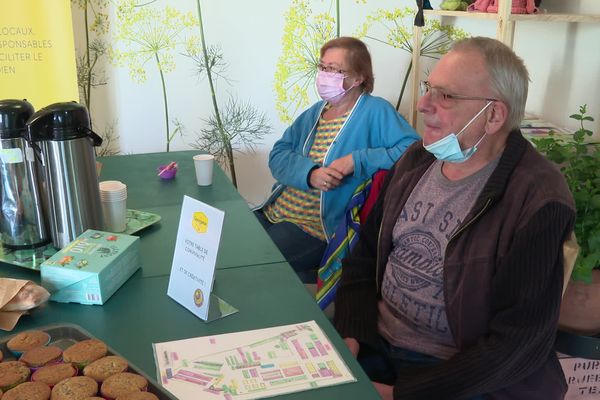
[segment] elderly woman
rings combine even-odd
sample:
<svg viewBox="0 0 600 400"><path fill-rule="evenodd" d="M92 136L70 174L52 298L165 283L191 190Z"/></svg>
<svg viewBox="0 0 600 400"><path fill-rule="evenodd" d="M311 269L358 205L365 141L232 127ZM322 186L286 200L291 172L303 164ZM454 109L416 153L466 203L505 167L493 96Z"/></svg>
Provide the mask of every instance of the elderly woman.
<svg viewBox="0 0 600 400"><path fill-rule="evenodd" d="M373 89L374 81L370 54L365 44L356 38L340 37L327 42L321 49L316 81L317 91L322 99L300 115L275 144L269 156L269 167L276 181L269 199L254 213L303 282L311 283L316 281L316 271L327 243L338 224L342 221L345 209L355 189L379 169L389 169L411 143L418 139L416 132L386 100L370 95Z"/></svg>

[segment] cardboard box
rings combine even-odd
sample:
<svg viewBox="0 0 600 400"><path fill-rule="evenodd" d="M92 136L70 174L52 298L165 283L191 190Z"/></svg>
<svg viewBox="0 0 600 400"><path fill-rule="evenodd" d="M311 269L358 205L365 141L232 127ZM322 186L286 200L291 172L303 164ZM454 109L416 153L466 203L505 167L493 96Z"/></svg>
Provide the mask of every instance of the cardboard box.
<svg viewBox="0 0 600 400"><path fill-rule="evenodd" d="M141 265L139 253L139 237L92 230L87 230L71 243L41 264L41 283L51 294L50 300L61 302L72 302L84 304L104 304L110 297Z"/></svg>

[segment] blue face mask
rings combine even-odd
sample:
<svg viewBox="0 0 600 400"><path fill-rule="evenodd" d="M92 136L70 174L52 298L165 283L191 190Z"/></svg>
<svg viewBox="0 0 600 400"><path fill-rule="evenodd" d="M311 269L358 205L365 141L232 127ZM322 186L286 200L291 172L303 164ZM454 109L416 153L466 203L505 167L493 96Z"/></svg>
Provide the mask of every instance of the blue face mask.
<svg viewBox="0 0 600 400"><path fill-rule="evenodd" d="M458 140L458 136L465 131L466 128L478 117L483 113L492 102L490 101L457 133L459 134L451 133L437 141L428 145L423 145L425 149L434 155L439 160L454 163L462 163L469 159L476 151L478 146L486 135L484 134L475 145L470 148L463 151Z"/></svg>

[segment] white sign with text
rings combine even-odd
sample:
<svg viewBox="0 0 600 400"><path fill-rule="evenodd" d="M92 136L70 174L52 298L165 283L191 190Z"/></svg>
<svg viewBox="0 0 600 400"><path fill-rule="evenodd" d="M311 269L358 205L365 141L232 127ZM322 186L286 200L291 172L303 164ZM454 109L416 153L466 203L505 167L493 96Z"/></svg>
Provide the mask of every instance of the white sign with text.
<svg viewBox="0 0 600 400"><path fill-rule="evenodd" d="M224 218L224 212L188 196L184 196L167 294L194 314L203 320L207 321L210 305L210 300L221 234Z"/></svg>

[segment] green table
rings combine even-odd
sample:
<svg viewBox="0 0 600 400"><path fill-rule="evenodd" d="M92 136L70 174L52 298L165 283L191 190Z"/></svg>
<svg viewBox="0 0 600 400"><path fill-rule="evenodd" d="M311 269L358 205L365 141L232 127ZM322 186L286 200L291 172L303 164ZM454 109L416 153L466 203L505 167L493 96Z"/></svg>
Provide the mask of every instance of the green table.
<svg viewBox="0 0 600 400"><path fill-rule="evenodd" d="M183 196L186 195L206 203L225 212L225 217L216 269L281 262L286 261L249 209L247 204L235 189L228 178L221 169L215 166L213 184L207 187L197 186L195 179L195 173L192 156L199 153L192 151L106 157L98 159L103 165L100 180L119 180L127 184L128 194L127 207L160 215L162 221L136 234L142 238L141 245L143 276L159 276L169 274L171 266ZM156 167L161 164L167 164L171 161L177 161L179 168L175 180L165 181L157 177Z"/></svg>
<svg viewBox="0 0 600 400"><path fill-rule="evenodd" d="M380 398L366 376L349 352L331 324L318 307L223 172L216 167L212 187L198 187L191 156L197 152L174 152L101 158L103 165L101 180L119 179L128 185L128 208L157 213L163 218L160 222L139 232L142 266L103 306L88 306L50 302L44 307L21 319L12 334L24 330L59 324L76 324L100 339L152 377L156 375L151 343L262 328L315 320L329 337L359 382L282 396L287 399L375 399ZM237 314L206 324L166 295L182 201L184 194L226 211L218 258L214 293L240 310ZM0 264L0 276L40 281L39 272L12 265ZM162 181L156 175L155 166L177 160L179 170L175 181Z"/></svg>
<svg viewBox="0 0 600 400"><path fill-rule="evenodd" d="M204 187L198 186L195 179L195 171L192 156L200 153L196 151L179 151L181 152L157 153L101 157L97 160L102 163L100 180L119 180L126 184L128 191L128 208L141 209L165 206L180 205L184 194L210 204L225 200L238 200L242 198L222 170L215 165L212 185ZM157 167L173 161L178 162L178 170L175 180L162 180L157 175Z"/></svg>
<svg viewBox="0 0 600 400"><path fill-rule="evenodd" d="M281 263L217 270L213 292L240 310L238 313L210 323L203 322L166 295L168 277L143 277L139 271L118 290L104 306L88 306L50 302L42 309L22 318L15 332L53 324L69 323L78 325L104 341L119 353L152 377L156 375L151 343L208 335L226 333L315 320L329 337L358 380L357 382L288 395L281 398L290 399L375 399L379 397L362 370L352 356L331 324L314 302L287 263ZM35 272L14 267L1 271L0 275L36 280L40 278Z"/></svg>

